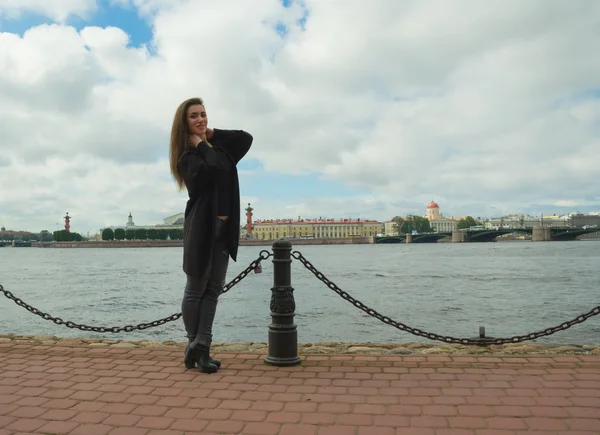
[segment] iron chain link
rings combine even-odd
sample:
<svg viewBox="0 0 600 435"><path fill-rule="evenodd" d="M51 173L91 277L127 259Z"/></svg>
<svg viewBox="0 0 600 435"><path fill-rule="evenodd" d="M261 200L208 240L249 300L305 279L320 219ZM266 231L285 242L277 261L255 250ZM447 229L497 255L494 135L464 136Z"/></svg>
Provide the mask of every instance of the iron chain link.
<svg viewBox="0 0 600 435"><path fill-rule="evenodd" d="M51 321L58 325L63 325L69 328L78 329L84 331L103 333L110 333L131 332L137 330L143 330L162 325L177 320L182 316L182 312L171 315L162 319L147 323L141 323L137 325L128 325L121 327L115 327L91 326L63 320L59 317L55 317L36 308L28 304L8 291L0 284L0 291L5 297L34 314L39 316L45 320ZM262 261L271 257L273 254L268 251L264 250L260 252L259 257L250 263L241 273L223 287L221 294L226 293L260 265Z"/></svg>
<svg viewBox="0 0 600 435"><path fill-rule="evenodd" d="M451 344L474 345L483 345L515 343L534 340L544 336L548 336L560 331L566 330L575 325L583 322L592 317L600 314L600 305L595 307L587 313L580 315L569 321L564 322L559 325L540 331L527 334L504 338L481 337L477 338L458 338L450 336L445 336L408 326L400 322L395 321L387 316L381 314L348 294L331 281L321 272L317 269L298 251L293 251L291 256L301 262L304 266L330 289L362 311L386 324L390 325L405 332L432 340L440 341Z"/></svg>

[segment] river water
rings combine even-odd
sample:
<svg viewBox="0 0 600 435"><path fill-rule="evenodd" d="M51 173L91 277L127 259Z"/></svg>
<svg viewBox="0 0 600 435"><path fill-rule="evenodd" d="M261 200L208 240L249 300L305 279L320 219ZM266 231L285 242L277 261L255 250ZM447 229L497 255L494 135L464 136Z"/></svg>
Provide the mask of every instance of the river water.
<svg viewBox="0 0 600 435"><path fill-rule="evenodd" d="M319 246L299 246L299 250L320 270L343 289L375 310L407 325L446 335L476 337L479 325L484 325L488 336L503 337L536 331L561 323L600 305L600 240L566 242L524 242ZM120 326L152 321L179 312L185 279L181 268L182 248L104 249L66 249L0 248L0 284L32 306L65 320L97 326ZM292 265L292 282L295 289L296 321L300 342L335 341L348 342L427 341L394 328L366 315L334 293L307 271L297 260ZM249 341L267 341L273 268L269 259L263 266L263 274L252 274L221 298L214 327L214 340L218 342ZM55 335L65 337L103 337L117 339L186 340L181 320L144 331L118 334L95 334L67 328L33 315L0 294L0 332L28 335ZM596 344L600 342L600 315L539 342L546 343ZM237 263L230 262L228 280L233 278L258 256L260 247L241 247Z"/></svg>

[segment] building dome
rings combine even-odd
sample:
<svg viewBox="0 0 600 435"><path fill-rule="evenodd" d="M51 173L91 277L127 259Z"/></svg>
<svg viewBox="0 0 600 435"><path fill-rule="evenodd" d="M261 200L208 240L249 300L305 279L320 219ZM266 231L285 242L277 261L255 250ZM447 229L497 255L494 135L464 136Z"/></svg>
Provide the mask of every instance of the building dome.
<svg viewBox="0 0 600 435"><path fill-rule="evenodd" d="M432 201L427 205L427 209L439 209L439 207L437 203L433 201Z"/></svg>

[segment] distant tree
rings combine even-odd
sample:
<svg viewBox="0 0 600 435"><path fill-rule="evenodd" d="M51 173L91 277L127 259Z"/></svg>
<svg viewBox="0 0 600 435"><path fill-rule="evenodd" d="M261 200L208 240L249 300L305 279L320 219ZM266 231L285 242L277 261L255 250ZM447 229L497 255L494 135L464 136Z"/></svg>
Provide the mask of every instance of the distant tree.
<svg viewBox="0 0 600 435"><path fill-rule="evenodd" d="M392 227L393 232L397 234L401 234L401 230L404 222L403 218L399 216L394 216L391 221L393 222Z"/></svg>
<svg viewBox="0 0 600 435"><path fill-rule="evenodd" d="M106 229L102 230L102 240L106 240L110 241L114 240L114 233L112 229L110 228L104 228Z"/></svg>
<svg viewBox="0 0 600 435"><path fill-rule="evenodd" d="M73 233L69 231L65 230L62 230L58 231L54 231L54 233L52 233L52 236L56 242L80 242L83 240L83 236L81 234L77 233Z"/></svg>
<svg viewBox="0 0 600 435"><path fill-rule="evenodd" d="M161 229L157 230L157 236L158 240L166 240L169 234L169 230L165 229Z"/></svg>
<svg viewBox="0 0 600 435"><path fill-rule="evenodd" d="M414 231L421 233L431 232L432 231L429 220L424 217L413 215L408 215L404 220L401 226L401 233L410 233Z"/></svg>
<svg viewBox="0 0 600 435"><path fill-rule="evenodd" d="M135 230L135 239L138 240L146 240L148 237L147 230L142 228Z"/></svg>
<svg viewBox="0 0 600 435"><path fill-rule="evenodd" d="M168 231L169 238L172 240L182 240L183 238L183 230L181 229L172 229Z"/></svg>
<svg viewBox="0 0 600 435"><path fill-rule="evenodd" d="M33 239L32 234L28 233L23 233L16 237L19 239L26 242L31 240Z"/></svg>
<svg viewBox="0 0 600 435"><path fill-rule="evenodd" d="M125 230L122 228L116 228L114 232L114 239L117 240L124 240L125 238Z"/></svg>
<svg viewBox="0 0 600 435"><path fill-rule="evenodd" d="M125 238L128 240L134 240L135 238L135 230L131 229L127 229L126 231L125 229Z"/></svg>
<svg viewBox="0 0 600 435"><path fill-rule="evenodd" d="M467 229L473 226L479 225L479 222L477 221L472 217L471 216L467 216L467 217L460 219L457 225L459 229Z"/></svg>
<svg viewBox="0 0 600 435"><path fill-rule="evenodd" d="M57 231L53 232L53 237L55 241L62 242L68 242L73 240L73 234L68 231L65 229Z"/></svg>
<svg viewBox="0 0 600 435"><path fill-rule="evenodd" d="M46 242L53 241L53 237L51 233L50 232L46 230L42 230L39 234L39 240L43 242Z"/></svg>
<svg viewBox="0 0 600 435"><path fill-rule="evenodd" d="M151 240L157 240L158 238L158 230L154 229L149 229L147 232L147 238Z"/></svg>

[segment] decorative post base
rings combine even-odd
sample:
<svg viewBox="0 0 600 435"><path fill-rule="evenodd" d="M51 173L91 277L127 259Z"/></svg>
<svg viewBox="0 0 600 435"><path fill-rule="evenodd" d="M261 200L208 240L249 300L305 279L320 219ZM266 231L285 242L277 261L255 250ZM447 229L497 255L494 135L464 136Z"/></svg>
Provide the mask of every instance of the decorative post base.
<svg viewBox="0 0 600 435"><path fill-rule="evenodd" d="M268 341L268 355L264 361L268 364L278 366L291 366L300 364L301 360L298 355L297 344L297 330L294 320L295 311L294 290L291 284L291 254L292 246L289 241L275 241L273 245L274 283L270 305L272 321L269 326Z"/></svg>

